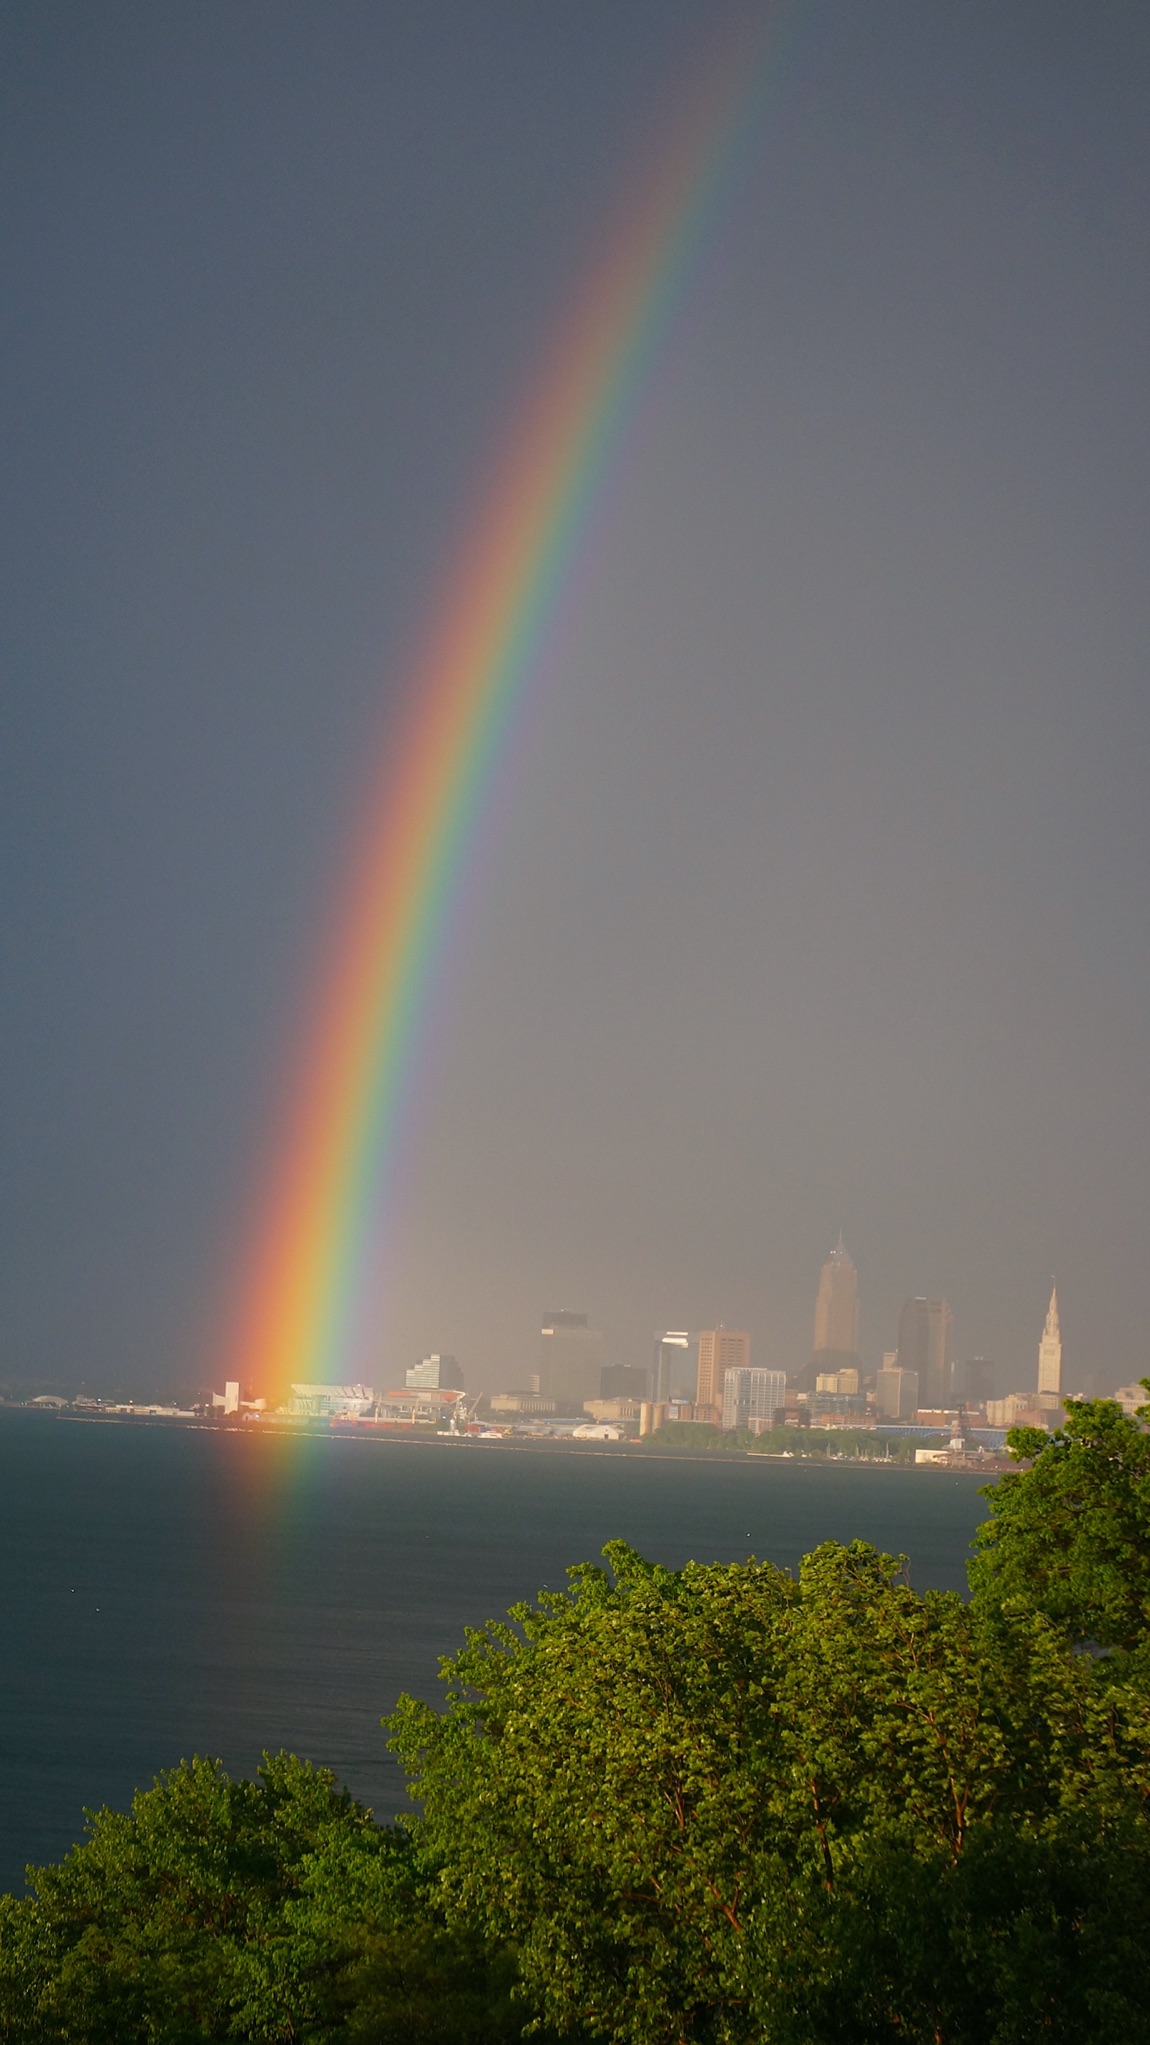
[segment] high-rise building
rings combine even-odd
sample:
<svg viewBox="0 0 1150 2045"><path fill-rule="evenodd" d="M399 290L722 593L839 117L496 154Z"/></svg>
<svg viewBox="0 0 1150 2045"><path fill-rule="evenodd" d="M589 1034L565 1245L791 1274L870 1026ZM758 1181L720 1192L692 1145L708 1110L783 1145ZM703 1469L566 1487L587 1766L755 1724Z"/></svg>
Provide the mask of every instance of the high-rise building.
<svg viewBox="0 0 1150 2045"><path fill-rule="evenodd" d="M407 1369L405 1382L408 1389L451 1389L463 1391L464 1387L463 1372L456 1359L452 1356L433 1353Z"/></svg>
<svg viewBox="0 0 1150 2045"><path fill-rule="evenodd" d="M757 1434L770 1427L776 1413L786 1405L786 1373L766 1369L737 1367L725 1369L722 1384L722 1425L724 1429L747 1429Z"/></svg>
<svg viewBox="0 0 1150 2045"><path fill-rule="evenodd" d="M745 1369L749 1367L750 1338L747 1332L727 1329L720 1324L717 1328L701 1331L698 1338L698 1360L696 1394L697 1418L713 1418L717 1424L721 1421L724 1372L729 1369Z"/></svg>
<svg viewBox="0 0 1150 2045"><path fill-rule="evenodd" d="M859 1310L857 1272L840 1236L839 1240L822 1267L815 1307L812 1355L801 1375L801 1381L807 1389L813 1388L817 1377L859 1367Z"/></svg>
<svg viewBox="0 0 1150 2045"><path fill-rule="evenodd" d="M546 1316L541 1332L540 1367L534 1391L581 1411L584 1400L599 1397L602 1365L602 1336L600 1331L589 1327L587 1314L561 1310Z"/></svg>
<svg viewBox="0 0 1150 2045"><path fill-rule="evenodd" d="M1039 1345L1037 1389L1040 1401L1047 1398L1056 1404L1061 1398L1062 1346L1056 1288L1052 1287L1044 1331Z"/></svg>
<svg viewBox="0 0 1150 2045"><path fill-rule="evenodd" d="M951 1346L954 1316L946 1300L917 1297L906 1301L900 1315L897 1357L899 1368L916 1372L919 1380L919 1406L931 1410L944 1408L951 1397Z"/></svg>
<svg viewBox="0 0 1150 2045"><path fill-rule="evenodd" d="M601 1368L599 1396L601 1400L631 1400L639 1404L648 1398L649 1373L644 1369L626 1365L605 1365Z"/></svg>
<svg viewBox="0 0 1150 2045"><path fill-rule="evenodd" d="M672 1401L694 1402L697 1382L697 1351L695 1339L685 1330L666 1332L655 1337L652 1398L657 1404Z"/></svg>
<svg viewBox="0 0 1150 2045"><path fill-rule="evenodd" d="M918 1373L885 1364L876 1374L877 1409L880 1419L897 1423L912 1422L919 1405Z"/></svg>
<svg viewBox="0 0 1150 2045"><path fill-rule="evenodd" d="M993 1360L977 1357L954 1363L952 1374L953 1395L956 1400L972 1406L981 1406L995 1397L996 1368Z"/></svg>

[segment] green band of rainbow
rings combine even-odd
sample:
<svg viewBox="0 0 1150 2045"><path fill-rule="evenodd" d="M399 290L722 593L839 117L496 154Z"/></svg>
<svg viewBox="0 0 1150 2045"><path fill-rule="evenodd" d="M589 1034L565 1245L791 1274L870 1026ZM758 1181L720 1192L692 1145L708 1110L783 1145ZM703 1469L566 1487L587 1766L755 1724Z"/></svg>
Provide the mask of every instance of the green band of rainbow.
<svg viewBox="0 0 1150 2045"><path fill-rule="evenodd" d="M757 33L729 42L696 93L665 154L591 278L525 408L442 595L409 689L407 717L381 776L353 861L315 1020L307 1039L232 1330L226 1373L279 1398L293 1381L332 1382L367 1375L365 1356L355 1354L356 1309L388 1177L395 1133L434 971L487 790L600 485L750 135L766 70L761 17Z"/></svg>

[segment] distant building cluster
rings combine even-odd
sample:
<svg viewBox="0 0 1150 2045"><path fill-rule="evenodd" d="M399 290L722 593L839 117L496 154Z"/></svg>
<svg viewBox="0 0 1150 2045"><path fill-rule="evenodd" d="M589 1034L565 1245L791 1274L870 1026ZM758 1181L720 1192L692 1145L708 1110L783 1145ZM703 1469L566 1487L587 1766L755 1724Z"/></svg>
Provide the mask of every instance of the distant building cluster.
<svg viewBox="0 0 1150 2045"><path fill-rule="evenodd" d="M841 1237L822 1266L815 1300L811 1354L793 1373L752 1362L750 1334L721 1324L695 1331L667 1330L655 1336L651 1366L603 1364L602 1334L584 1313L566 1309L543 1316L539 1364L522 1388L495 1394L488 1403L492 1419L531 1429L567 1427L649 1435L669 1423L686 1421L755 1434L782 1426L945 1435L954 1455L969 1438L985 1440L1021 1423L1050 1427L1062 1416L1062 1343L1056 1290L1051 1292L1033 1387L996 1396L996 1365L984 1356L961 1358L954 1355L954 1315L947 1299L917 1295L906 1300L898 1317L896 1346L883 1353L881 1365L868 1374L861 1358L858 1273ZM1129 1386L1118 1395L1132 1412L1144 1395Z"/></svg>
<svg viewBox="0 0 1150 2045"><path fill-rule="evenodd" d="M922 1446L920 1460L960 1457L973 1444L980 1455L1014 1425L1056 1426L1062 1415L1063 1351L1057 1292L1052 1287L1032 1387L997 1395L995 1363L984 1357L955 1357L953 1312L946 1298L917 1295L906 1299L898 1316L896 1344L868 1374L860 1351L860 1307L857 1269L841 1237L821 1267L816 1293L810 1354L791 1372L752 1361L750 1333L718 1323L702 1329L668 1329L655 1334L649 1363L606 1362L602 1332L583 1311L556 1307L541 1319L537 1364L518 1384L485 1397L467 1393L463 1368L455 1357L436 1350L406 1368L403 1385L382 1392L363 1384L294 1384L283 1415L344 1425L422 1426L455 1432L563 1433L578 1439L644 1438L674 1423L701 1423L727 1433L757 1435L780 1428L846 1429L943 1437L950 1447ZM231 1382L213 1401L225 1419L257 1414L264 1402L242 1400L240 1385ZM1116 1394L1131 1413L1144 1401L1140 1385Z"/></svg>
<svg viewBox="0 0 1150 2045"><path fill-rule="evenodd" d="M945 1297L908 1297L898 1315L896 1344L869 1373L861 1355L858 1273L841 1237L821 1267L816 1293L810 1353L791 1371L753 1361L750 1333L720 1323L700 1329L668 1329L655 1334L648 1362L606 1362L602 1332L583 1311L559 1307L541 1317L537 1366L508 1388L488 1395L467 1392L464 1369L454 1355L432 1351L405 1368L402 1383L382 1390L364 1383L297 1382L272 1415L265 1398L246 1398L240 1383L232 1380L197 1408L40 1395L29 1404L143 1419L194 1419L206 1411L228 1424L268 1418L346 1427L422 1428L453 1433L543 1433L604 1440L647 1437L682 1422L752 1437L785 1427L932 1436L920 1449L920 1460L986 1453L1014 1426L1055 1427L1063 1417L1063 1344L1057 1292L1053 1285L1038 1346L1033 1384L1001 1393L991 1359L954 1355L954 1315ZM1144 1405L1143 1387L1122 1386L1114 1396L1129 1414Z"/></svg>

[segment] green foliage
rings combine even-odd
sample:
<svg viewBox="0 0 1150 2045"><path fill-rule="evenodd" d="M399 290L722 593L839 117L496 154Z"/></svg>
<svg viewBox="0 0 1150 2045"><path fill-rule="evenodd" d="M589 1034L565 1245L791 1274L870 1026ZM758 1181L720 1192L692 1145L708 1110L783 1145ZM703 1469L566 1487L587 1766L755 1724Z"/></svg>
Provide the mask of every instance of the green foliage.
<svg viewBox="0 0 1150 2045"><path fill-rule="evenodd" d="M1079 1403L1055 1437L1019 1430L1010 1440L1024 1467L996 1484L972 1569L973 1598L912 1592L901 1563L860 1543L819 1547L795 1578L767 1563L657 1568L619 1542L571 1573L571 1586L474 1633L444 1665L444 1709L404 1699L388 1724L423 1811L404 1828L382 1828L323 1772L285 1755L265 1760L258 1782L234 1782L208 1760L180 1765L121 1813L95 1813L87 1841L56 1867L31 1870L28 1898L0 1898L0 2042L11 2045L175 2045L210 2039L390 2045L497 2045L526 2035L608 2040L614 2045L889 2045L1142 2045L1150 2016L1150 1431L1108 1402Z"/></svg>
<svg viewBox="0 0 1150 2045"><path fill-rule="evenodd" d="M707 1453L729 1453L740 1446L733 1432L725 1432L713 1423L697 1421L668 1421L660 1428L639 1440L636 1445L646 1453L696 1454L701 1451Z"/></svg>
<svg viewBox="0 0 1150 2045"><path fill-rule="evenodd" d="M87 2045L180 2045L202 2039L415 2041L485 2041L519 2036L508 1995L515 1968L506 1954L481 1952L472 1938L446 1932L435 1917L412 1843L401 1833L380 1828L324 1771L282 1754L265 1760L257 1783L230 1780L218 1765L201 1758L182 1765L136 1796L129 1814L103 1810L89 1819L89 1839L55 1867L30 1870L31 1896L0 1899L0 2039L21 2045L66 2041Z"/></svg>
<svg viewBox="0 0 1150 2045"><path fill-rule="evenodd" d="M447 1920L518 1947L525 1988L558 2031L580 2027L620 2045L672 2045L672 2041L949 2039L1008 2045L1017 2037L1140 2037L1150 2012L1145 1895L1150 1864L1143 1809L1150 1786L1150 1720L1145 1693L1072 1650L1041 1615L974 1610L955 1596L914 1596L895 1561L864 1546L825 1546L805 1561L798 1584L768 1564L660 1570L615 1543L606 1552L614 1576L585 1565L571 1587L476 1633L443 1668L449 1692L443 1713L405 1698L389 1725L424 1810L417 1834L436 1865ZM1130 1965L1111 1983L1112 1927L1101 1900L1108 1888L1129 1901ZM1094 2018L1108 1996L1107 2031Z"/></svg>
<svg viewBox="0 0 1150 2045"><path fill-rule="evenodd" d="M987 1491L991 1516L978 1532L970 1575L975 1601L988 1608L1018 1603L1041 1612L1070 1637L1129 1651L1150 1638L1150 1434L1145 1423L1148 1407L1132 1419L1113 1401L1068 1402L1063 1427L1050 1436L1035 1428L1012 1429L1007 1440L1013 1456L1030 1467L1007 1475Z"/></svg>
<svg viewBox="0 0 1150 2045"><path fill-rule="evenodd" d="M879 2040L909 2040L921 2045L1026 2045L1039 2038L1061 2045L1142 2045L1150 2004L1145 1942L1150 1931L1150 1862L1143 1843L1096 1841L1064 1824L1045 1833L998 1821L974 1828L958 1858L878 1846L861 1853L832 1889L817 1893L785 1879L766 1898L753 1930L748 2038L784 2045L876 2045Z"/></svg>

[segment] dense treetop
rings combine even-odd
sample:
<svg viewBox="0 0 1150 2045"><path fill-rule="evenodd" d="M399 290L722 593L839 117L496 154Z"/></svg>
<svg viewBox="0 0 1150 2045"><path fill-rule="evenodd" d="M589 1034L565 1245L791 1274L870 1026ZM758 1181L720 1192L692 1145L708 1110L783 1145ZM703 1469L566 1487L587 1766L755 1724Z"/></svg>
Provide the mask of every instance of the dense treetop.
<svg viewBox="0 0 1150 2045"><path fill-rule="evenodd" d="M1145 1424L1150 1407L1131 1420L1114 1401L1070 1402L1063 1427L1051 1437L1034 1428L1015 1429L1009 1437L1012 1450L1028 1467L1006 1475L987 1493L992 1517L978 1531L970 1578L976 1604L999 1606L1015 1603L1044 1612L1067 1637L1130 1650L1150 1638L1150 1433Z"/></svg>

